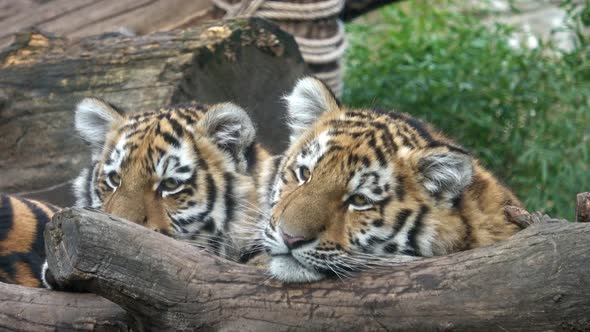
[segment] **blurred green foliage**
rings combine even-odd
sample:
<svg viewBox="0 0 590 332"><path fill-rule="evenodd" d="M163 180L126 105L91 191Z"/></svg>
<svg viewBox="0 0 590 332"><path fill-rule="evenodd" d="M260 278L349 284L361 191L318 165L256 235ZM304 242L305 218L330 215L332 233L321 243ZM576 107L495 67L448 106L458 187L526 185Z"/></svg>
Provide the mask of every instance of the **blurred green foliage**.
<svg viewBox="0 0 590 332"><path fill-rule="evenodd" d="M590 190L590 42L583 32L584 24L590 24L590 5L572 1L562 1L572 19L569 29L577 33L576 49L566 53L559 51L554 45L543 43L535 50L515 50L507 44L513 28L501 25L484 26L478 14L469 14L456 9L452 0L411 1L386 7L367 19L348 24L347 31L350 45L346 61L344 103L356 107L381 107L409 113L430 122L473 152L484 164L513 189L529 210L542 210L553 215L573 220L576 193Z"/></svg>

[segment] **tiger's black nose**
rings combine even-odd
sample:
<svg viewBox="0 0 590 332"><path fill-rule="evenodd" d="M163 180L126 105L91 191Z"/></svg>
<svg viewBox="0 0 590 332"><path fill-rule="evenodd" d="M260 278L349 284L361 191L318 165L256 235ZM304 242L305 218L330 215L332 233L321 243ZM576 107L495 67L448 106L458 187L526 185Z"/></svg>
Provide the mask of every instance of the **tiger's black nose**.
<svg viewBox="0 0 590 332"><path fill-rule="evenodd" d="M306 238L301 236L293 236L288 234L283 231L283 229L279 228L279 231L282 238L286 246L290 249L295 249L303 245L311 242L314 240L313 238L309 239Z"/></svg>

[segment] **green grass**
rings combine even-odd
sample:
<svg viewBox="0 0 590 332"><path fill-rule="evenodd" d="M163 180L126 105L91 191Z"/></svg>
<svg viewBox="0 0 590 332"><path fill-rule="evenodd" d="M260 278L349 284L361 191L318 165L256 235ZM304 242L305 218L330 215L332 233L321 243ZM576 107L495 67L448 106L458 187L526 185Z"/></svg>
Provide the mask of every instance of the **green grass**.
<svg viewBox="0 0 590 332"><path fill-rule="evenodd" d="M413 1L386 7L368 20L348 24L347 29L350 46L346 60L344 103L353 106L377 106L410 113L430 122L473 152L484 164L513 189L529 210L542 210L552 215L573 220L576 193L590 190L590 44L580 32L575 51L557 56L553 45L543 45L536 50L517 51L509 47L507 40L512 28L504 26L484 27L480 18L452 10L451 0L439 0L434 7L431 1ZM577 12L574 22L587 23L590 11L584 6L585 11Z"/></svg>

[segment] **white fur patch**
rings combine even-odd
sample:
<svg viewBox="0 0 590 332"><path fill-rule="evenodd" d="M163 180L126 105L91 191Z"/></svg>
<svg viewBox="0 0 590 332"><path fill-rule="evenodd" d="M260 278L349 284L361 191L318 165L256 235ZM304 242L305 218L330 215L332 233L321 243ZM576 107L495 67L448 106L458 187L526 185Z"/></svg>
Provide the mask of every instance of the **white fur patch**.
<svg viewBox="0 0 590 332"><path fill-rule="evenodd" d="M437 153L423 157L419 162L418 166L424 178L422 182L423 186L432 194L439 194L446 199L452 199L462 192L465 187L472 181L473 169L471 158L466 154L451 152L444 152L442 153Z"/></svg>
<svg viewBox="0 0 590 332"><path fill-rule="evenodd" d="M92 98L86 98L76 105L75 120L75 128L85 139L96 147L100 147L104 143L106 136L112 125L114 123L121 120L122 118L110 105L98 99Z"/></svg>
<svg viewBox="0 0 590 332"><path fill-rule="evenodd" d="M328 130L326 130L317 136L317 138L311 142L303 149L306 152L300 152L296 159L296 167L306 166L311 172L313 177L313 170L318 160L327 152L328 148L328 143L331 137Z"/></svg>
<svg viewBox="0 0 590 332"><path fill-rule="evenodd" d="M45 260L42 266L41 277L42 283L46 289L53 289L46 279L46 274L48 270L48 265L47 260Z"/></svg>
<svg viewBox="0 0 590 332"><path fill-rule="evenodd" d="M322 83L316 79L310 77L302 79L297 82L292 93L283 98L287 103L289 120L288 121L291 131L290 141L293 143L300 137L302 133L312 125L322 113L330 109L330 103L333 98L330 93Z"/></svg>
<svg viewBox="0 0 590 332"><path fill-rule="evenodd" d="M273 256L270 263L269 270L273 277L284 282L291 283L298 283L311 282L323 279L324 275L316 271L305 268L291 256Z"/></svg>

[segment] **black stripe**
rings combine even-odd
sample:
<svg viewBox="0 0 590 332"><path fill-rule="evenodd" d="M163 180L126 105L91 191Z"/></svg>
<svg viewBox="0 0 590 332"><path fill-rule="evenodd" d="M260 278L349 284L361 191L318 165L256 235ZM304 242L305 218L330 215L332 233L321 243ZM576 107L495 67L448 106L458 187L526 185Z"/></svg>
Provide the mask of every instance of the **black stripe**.
<svg viewBox="0 0 590 332"><path fill-rule="evenodd" d="M189 166L183 166L181 167L180 167L176 169L175 170L176 173L187 173L191 171L191 170Z"/></svg>
<svg viewBox="0 0 590 332"><path fill-rule="evenodd" d="M405 189L405 178L400 174L396 175L397 183L395 190L396 195L396 199L401 202L405 199L406 190Z"/></svg>
<svg viewBox="0 0 590 332"><path fill-rule="evenodd" d="M397 244L394 242L387 244L383 249L386 253L391 254L393 254L397 252L398 248Z"/></svg>
<svg viewBox="0 0 590 332"><path fill-rule="evenodd" d="M393 137L390 131L388 126L382 123L376 122L375 121L374 125L381 133L382 134L381 139L383 141L383 145L389 148L392 153L398 150L398 146L397 145L394 141Z"/></svg>
<svg viewBox="0 0 590 332"><path fill-rule="evenodd" d="M177 137L182 137L184 133L184 131L182 125L180 125L180 123L173 118L168 118L168 120L173 130Z"/></svg>
<svg viewBox="0 0 590 332"><path fill-rule="evenodd" d="M175 148L179 148L180 147L180 143L174 136L169 133L165 132L162 132L161 135L166 142L171 145L175 147Z"/></svg>
<svg viewBox="0 0 590 332"><path fill-rule="evenodd" d="M15 263L23 263L27 265L31 270L33 272L33 276L39 281L39 287L41 284L40 271L38 274L35 270L39 271L45 259L41 259L36 253L32 252L26 253L13 253L9 255L0 256L0 270L7 274L9 278L8 279L0 277L0 282L13 283L17 283L20 281L15 268Z"/></svg>
<svg viewBox="0 0 590 332"><path fill-rule="evenodd" d="M407 254L411 254L415 256L420 256L421 254L420 249L417 243L417 238L420 233L423 226L423 220L426 214L428 213L429 209L426 205L422 205L418 214L416 217L411 229L409 230L408 235L408 240L407 244L409 248L407 248L403 251Z"/></svg>
<svg viewBox="0 0 590 332"><path fill-rule="evenodd" d="M6 239L10 231L13 227L14 220L13 219L14 217L13 212L14 214L13 208L10 201L9 196L0 193L0 242Z"/></svg>
<svg viewBox="0 0 590 332"><path fill-rule="evenodd" d="M463 246L462 250L466 250L471 249L472 242L473 240L472 238L473 228L468 219L462 213L460 217L465 229L465 234L462 241L463 245Z"/></svg>
<svg viewBox="0 0 590 332"><path fill-rule="evenodd" d="M258 160L257 155L257 145L256 143L252 143L245 151L245 158L247 166L246 170L247 174L252 174L256 166Z"/></svg>
<svg viewBox="0 0 590 332"><path fill-rule="evenodd" d="M224 228L228 232L230 223L233 221L235 210L235 202L233 189L234 185L234 178L232 174L228 172L224 173L225 189L224 199L225 201L225 215Z"/></svg>
<svg viewBox="0 0 590 332"><path fill-rule="evenodd" d="M393 226L393 235L397 234L401 229L407 221L410 216L411 216L412 212L412 210L408 209L401 209L396 216L394 225Z"/></svg>
<svg viewBox="0 0 590 332"><path fill-rule="evenodd" d="M185 121L187 125L190 125L194 123L195 121L192 117L188 115L181 111L180 111L176 113L178 114L177 115Z"/></svg>
<svg viewBox="0 0 590 332"><path fill-rule="evenodd" d="M217 193L217 189L216 189L214 180L211 174L207 174L206 180L207 184L207 203L206 210L198 215L197 217L197 221L199 222L203 220L210 214L213 209L216 199Z"/></svg>

